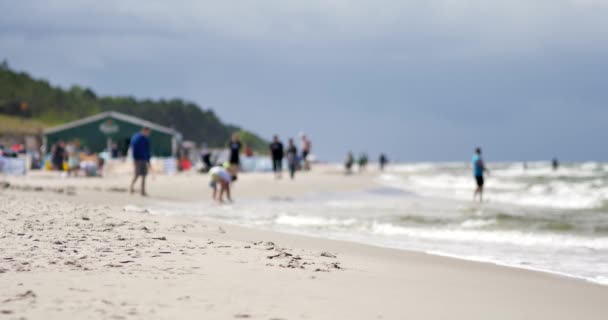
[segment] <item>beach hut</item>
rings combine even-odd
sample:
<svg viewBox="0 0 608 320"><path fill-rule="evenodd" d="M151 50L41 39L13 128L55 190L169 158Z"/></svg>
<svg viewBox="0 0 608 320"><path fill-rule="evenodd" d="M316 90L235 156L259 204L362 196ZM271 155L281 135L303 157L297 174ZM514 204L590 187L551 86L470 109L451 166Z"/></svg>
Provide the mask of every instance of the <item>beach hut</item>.
<svg viewBox="0 0 608 320"><path fill-rule="evenodd" d="M142 127L148 127L151 131L150 140L152 155L162 157L174 156L177 149L178 143L181 138L181 134L174 129L165 127L136 117L117 112L111 111L102 113L81 119L55 127L47 129L43 131L43 143L49 151L54 143L62 140L67 142L69 141L78 140L82 148L86 148L95 153L110 150L110 145L117 144L119 152L124 156L128 149L131 136L142 129Z"/></svg>

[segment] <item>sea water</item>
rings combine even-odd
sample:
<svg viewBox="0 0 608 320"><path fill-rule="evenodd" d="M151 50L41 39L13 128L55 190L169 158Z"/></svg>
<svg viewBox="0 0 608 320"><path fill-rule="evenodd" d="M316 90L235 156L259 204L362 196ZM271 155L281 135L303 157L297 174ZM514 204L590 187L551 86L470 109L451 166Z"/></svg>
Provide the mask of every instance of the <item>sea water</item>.
<svg viewBox="0 0 608 320"><path fill-rule="evenodd" d="M208 204L158 203L153 210L159 213L176 214L189 214L240 225L326 238L359 242L374 245L422 252L559 274L608 285L608 163L580 163L563 165L557 170L552 169L550 163L527 163L490 164L491 175L487 177L483 204L471 201L475 185L469 163L424 163L391 165L385 172L376 174L375 184L362 191L315 194L294 198L239 199L238 204L222 207Z"/></svg>

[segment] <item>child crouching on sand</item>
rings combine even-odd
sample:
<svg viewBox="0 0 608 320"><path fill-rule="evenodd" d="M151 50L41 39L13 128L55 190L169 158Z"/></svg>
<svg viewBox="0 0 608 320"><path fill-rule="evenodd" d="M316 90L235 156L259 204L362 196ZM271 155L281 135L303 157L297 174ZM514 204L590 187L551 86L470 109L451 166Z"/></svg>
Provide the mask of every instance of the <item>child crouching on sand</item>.
<svg viewBox="0 0 608 320"><path fill-rule="evenodd" d="M223 198L225 193L228 201L232 202L230 190L230 184L237 179L236 173L234 173L231 167L225 168L221 166L216 166L211 168L209 172L211 179L210 186L213 190L213 200L223 204L224 202ZM220 190L218 196L217 188L218 190L218 184Z"/></svg>

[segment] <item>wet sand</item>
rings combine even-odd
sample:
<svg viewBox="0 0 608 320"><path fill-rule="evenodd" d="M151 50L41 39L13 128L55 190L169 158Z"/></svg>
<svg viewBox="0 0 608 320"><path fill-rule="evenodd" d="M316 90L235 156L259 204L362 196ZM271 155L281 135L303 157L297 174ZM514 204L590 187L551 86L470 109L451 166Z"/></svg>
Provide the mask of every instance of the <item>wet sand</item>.
<svg viewBox="0 0 608 320"><path fill-rule="evenodd" d="M8 181L9 185L0 185L0 289L0 315L9 319L55 319L76 318L99 319L465 319L604 319L608 309L608 287L541 273L384 248L249 229L186 217L168 217L151 215L145 211L146 203L160 199L172 201L198 201L209 198L207 178L199 175L158 176L149 182L149 199L126 193L130 176L63 179L54 174L42 173L19 178L0 177L0 181ZM334 192L367 188L373 184L374 174L365 174L346 178L329 167L299 176L297 182L285 180L276 182L267 174L242 174L234 192L235 199L303 196L311 192Z"/></svg>

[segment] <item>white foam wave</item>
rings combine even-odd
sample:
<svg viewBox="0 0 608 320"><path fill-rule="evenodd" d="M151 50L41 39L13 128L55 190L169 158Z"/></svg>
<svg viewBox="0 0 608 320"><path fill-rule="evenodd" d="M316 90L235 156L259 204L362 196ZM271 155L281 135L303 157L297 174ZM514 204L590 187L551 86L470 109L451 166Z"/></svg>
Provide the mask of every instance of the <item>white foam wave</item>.
<svg viewBox="0 0 608 320"><path fill-rule="evenodd" d="M472 228L472 229L485 227L487 226L494 225L498 222L494 219L489 220L475 219L468 219L470 220L466 220L460 224L461 227L466 228Z"/></svg>
<svg viewBox="0 0 608 320"><path fill-rule="evenodd" d="M318 226L318 227L341 226L350 226L356 223L358 221L355 219L343 219L329 218L313 216L302 216L284 215L280 215L274 220L274 224L291 226L298 227L313 227Z"/></svg>
<svg viewBox="0 0 608 320"><path fill-rule="evenodd" d="M501 176L494 171L486 180L485 190L486 200L524 206L545 207L567 209L591 209L601 207L608 199L608 176L603 173L594 176L590 175L582 181L564 180L564 176L554 177L548 177L549 169L544 169L545 180L537 180L525 178L521 172L517 175L511 174ZM405 175L391 174L382 174L377 181L386 185L424 196L463 200L470 200L476 183L468 171L446 173L437 168L437 172L430 172ZM511 173L515 169L510 168ZM587 175L587 172L579 175Z"/></svg>
<svg viewBox="0 0 608 320"><path fill-rule="evenodd" d="M568 278L581 280L602 285L608 285L608 277L600 276L584 276L558 271L553 269L530 266L520 261L505 261L492 257L464 255L458 255L447 253L440 251L432 251L425 251L427 254L445 257L454 259L494 264L495 265L520 269L551 274Z"/></svg>
<svg viewBox="0 0 608 320"><path fill-rule="evenodd" d="M540 246L556 248L583 248L599 250L608 249L608 237L596 238L589 238L566 235L530 233L526 233L517 231L485 231L479 230L445 229L415 228L397 226L386 223L374 223L372 226L372 233L380 235L391 236L395 236L399 235L403 236L433 240L471 242L480 242L502 244L509 244L521 246L536 247Z"/></svg>

